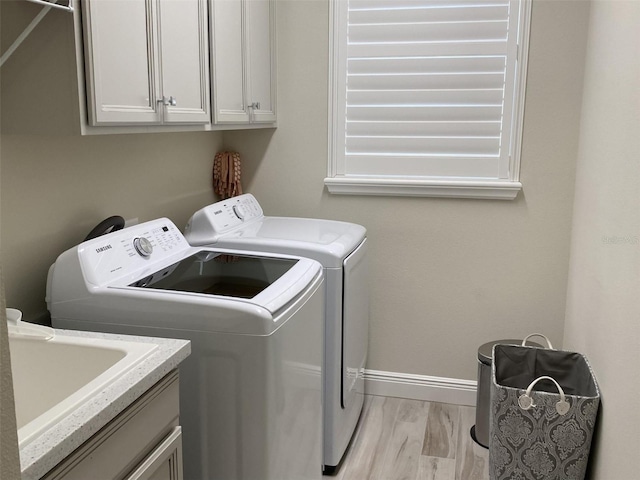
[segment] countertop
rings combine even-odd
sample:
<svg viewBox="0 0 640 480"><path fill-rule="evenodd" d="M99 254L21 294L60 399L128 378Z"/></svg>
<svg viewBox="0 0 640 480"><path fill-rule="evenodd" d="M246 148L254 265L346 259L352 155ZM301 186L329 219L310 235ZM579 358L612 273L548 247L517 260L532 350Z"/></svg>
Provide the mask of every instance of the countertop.
<svg viewBox="0 0 640 480"><path fill-rule="evenodd" d="M22 480L34 480L39 479L125 409L167 374L178 366L191 352L191 346L189 340L183 340L77 331L55 329L56 335L90 338L97 338L157 344L159 348L152 352L150 356L107 386L102 392L83 404L75 411L44 432L36 439L20 449Z"/></svg>

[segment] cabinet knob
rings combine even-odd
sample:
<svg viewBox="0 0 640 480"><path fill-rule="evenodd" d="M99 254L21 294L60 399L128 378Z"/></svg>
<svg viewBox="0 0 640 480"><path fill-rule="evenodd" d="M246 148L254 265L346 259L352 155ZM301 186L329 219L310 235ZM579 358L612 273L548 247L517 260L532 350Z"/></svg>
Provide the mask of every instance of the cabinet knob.
<svg viewBox="0 0 640 480"><path fill-rule="evenodd" d="M171 96L167 99L164 95L162 98L157 100L158 103L162 103L165 106L176 106L177 104L177 100L175 97Z"/></svg>
<svg viewBox="0 0 640 480"><path fill-rule="evenodd" d="M252 109L259 110L260 110L260 102L253 102L255 103L251 103L248 107Z"/></svg>

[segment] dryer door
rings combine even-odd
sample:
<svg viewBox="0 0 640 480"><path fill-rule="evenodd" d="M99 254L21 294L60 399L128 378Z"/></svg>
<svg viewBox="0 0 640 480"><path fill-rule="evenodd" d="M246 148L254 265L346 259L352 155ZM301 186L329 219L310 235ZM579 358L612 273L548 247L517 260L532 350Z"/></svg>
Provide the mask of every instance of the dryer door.
<svg viewBox="0 0 640 480"><path fill-rule="evenodd" d="M368 346L369 300L367 243L365 239L355 251L344 260L344 273L342 343L342 393L341 400L343 408L347 408L354 402L362 399L364 392L364 380L363 375L366 362Z"/></svg>

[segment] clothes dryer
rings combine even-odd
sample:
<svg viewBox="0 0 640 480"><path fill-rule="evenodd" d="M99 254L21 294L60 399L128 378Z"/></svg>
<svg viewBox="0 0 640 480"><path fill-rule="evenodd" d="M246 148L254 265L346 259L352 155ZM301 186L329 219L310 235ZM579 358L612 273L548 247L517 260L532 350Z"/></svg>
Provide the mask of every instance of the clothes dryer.
<svg viewBox="0 0 640 480"><path fill-rule="evenodd" d="M47 301L54 327L60 328L186 339L192 342L192 353L180 366L180 419L183 429L184 478L191 480L296 480L300 479L321 480L321 377L324 289L321 265L312 260L285 255L190 247L174 223L167 219L158 219L89 240L61 254L50 270L47 285Z"/></svg>
<svg viewBox="0 0 640 480"><path fill-rule="evenodd" d="M356 426L364 402L364 369L366 363L368 344L369 306L368 270L366 229L362 226L346 222L318 219L265 216L260 205L253 195L245 194L206 206L194 214L185 228L185 238L194 246L210 245L219 248L237 248L263 252L296 255L313 259L321 263L324 268L326 296L324 331L323 392L323 464L325 472L333 472L343 457Z"/></svg>

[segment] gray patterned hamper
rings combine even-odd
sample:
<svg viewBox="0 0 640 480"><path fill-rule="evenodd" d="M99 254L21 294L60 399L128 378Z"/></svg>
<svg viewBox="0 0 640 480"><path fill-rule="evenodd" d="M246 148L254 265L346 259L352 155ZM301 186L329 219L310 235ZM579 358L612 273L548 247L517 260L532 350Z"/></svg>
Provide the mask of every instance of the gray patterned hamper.
<svg viewBox="0 0 640 480"><path fill-rule="evenodd" d="M489 460L490 480L571 480L584 479L587 466L593 432L600 400L600 392L593 372L586 358L579 353L523 346L495 345L493 351L490 423Z"/></svg>

